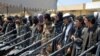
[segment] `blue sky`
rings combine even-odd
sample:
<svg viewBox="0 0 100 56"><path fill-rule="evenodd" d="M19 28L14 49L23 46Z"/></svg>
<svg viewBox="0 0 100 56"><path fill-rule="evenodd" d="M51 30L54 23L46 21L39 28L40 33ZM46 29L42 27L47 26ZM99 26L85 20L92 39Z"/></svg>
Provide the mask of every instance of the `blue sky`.
<svg viewBox="0 0 100 56"><path fill-rule="evenodd" d="M67 5L71 5L84 3L91 2L93 0L58 0L58 6Z"/></svg>

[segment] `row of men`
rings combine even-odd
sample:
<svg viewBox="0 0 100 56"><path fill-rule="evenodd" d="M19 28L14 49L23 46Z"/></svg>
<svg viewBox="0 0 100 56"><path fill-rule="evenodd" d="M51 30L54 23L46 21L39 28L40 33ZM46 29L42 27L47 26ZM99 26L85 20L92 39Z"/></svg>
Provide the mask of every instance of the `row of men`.
<svg viewBox="0 0 100 56"><path fill-rule="evenodd" d="M76 17L75 15L68 13L63 14L62 12L58 12L57 14L51 14L51 15L47 13L43 14L39 14L38 16L34 16L34 17L31 16L28 18L15 16L15 17L10 16L6 18L8 19L4 19L4 16L0 16L0 35L6 34L8 32L12 30L16 29L16 31L14 31L10 34L17 34L17 36L19 36L29 31L31 31L31 33L27 35L22 39L21 39L16 42L22 41L30 37L30 36L35 37L29 41L25 43L24 43L23 47L25 47L31 44L32 43L42 39L43 41L35 46L34 48L33 46L33 49L38 47L47 42L51 39L63 32L63 34L55 40L53 40L51 44L49 44L42 49L39 55L43 55L47 56L52 53L55 52L55 51L60 49L64 46L72 41L74 41L74 44L73 44L53 56L64 56L62 55L71 56L78 56L82 52L86 50L97 43L98 42L100 41L100 28L98 22L97 23L98 15L96 18L93 14L87 15L81 15ZM86 54L88 56L95 56L97 48L98 47L96 47L91 50L91 51ZM13 39L17 37L15 36L14 36ZM11 40L10 38L9 41Z"/></svg>

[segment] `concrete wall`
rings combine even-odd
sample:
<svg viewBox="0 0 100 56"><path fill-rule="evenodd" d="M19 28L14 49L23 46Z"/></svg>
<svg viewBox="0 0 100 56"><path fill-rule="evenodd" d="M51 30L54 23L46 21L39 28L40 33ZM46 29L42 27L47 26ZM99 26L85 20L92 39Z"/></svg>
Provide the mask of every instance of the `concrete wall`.
<svg viewBox="0 0 100 56"><path fill-rule="evenodd" d="M37 8L42 9L56 9L57 5L57 0L0 0L0 2L5 3L16 6L20 6L30 8L36 8L39 9Z"/></svg>
<svg viewBox="0 0 100 56"><path fill-rule="evenodd" d="M72 5L68 6L64 6L58 7L58 11L63 11L65 13L69 13L67 12L77 15L75 16L81 15L85 15L93 13L96 11L100 11L100 2L98 0L97 2L93 2L82 4Z"/></svg>
<svg viewBox="0 0 100 56"><path fill-rule="evenodd" d="M66 11L73 10L83 10L84 8L84 4L78 4L74 5L64 6L60 6L56 9L59 11L61 11L68 10Z"/></svg>
<svg viewBox="0 0 100 56"><path fill-rule="evenodd" d="M100 1L100 0L92 0L93 2Z"/></svg>
<svg viewBox="0 0 100 56"><path fill-rule="evenodd" d="M25 9L25 10L28 14L33 15L37 13L39 13L43 12L47 10L56 10L57 8L57 0L0 0L0 1L1 4L5 4L6 6L6 7L4 7L0 8L0 13L3 14L7 14L7 6L8 6L8 12L9 14L16 13L14 14L19 13L24 11L24 7Z"/></svg>
<svg viewBox="0 0 100 56"><path fill-rule="evenodd" d="M89 3L86 3L86 7L85 5L86 9L100 9L100 2L93 2Z"/></svg>
<svg viewBox="0 0 100 56"><path fill-rule="evenodd" d="M77 10L73 11L63 11L63 13L71 13L77 16L82 15L86 15L90 14L94 12L93 10Z"/></svg>

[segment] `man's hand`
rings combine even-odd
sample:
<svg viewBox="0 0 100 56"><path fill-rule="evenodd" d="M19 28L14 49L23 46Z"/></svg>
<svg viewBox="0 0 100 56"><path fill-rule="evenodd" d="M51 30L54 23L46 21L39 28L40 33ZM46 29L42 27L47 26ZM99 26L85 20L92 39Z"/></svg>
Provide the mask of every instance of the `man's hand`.
<svg viewBox="0 0 100 56"><path fill-rule="evenodd" d="M70 47L67 49L67 53L70 53L71 52L71 48Z"/></svg>
<svg viewBox="0 0 100 56"><path fill-rule="evenodd" d="M57 45L57 48L58 50L61 49L61 45Z"/></svg>
<svg viewBox="0 0 100 56"><path fill-rule="evenodd" d="M77 40L73 34L71 37L72 40L76 41Z"/></svg>

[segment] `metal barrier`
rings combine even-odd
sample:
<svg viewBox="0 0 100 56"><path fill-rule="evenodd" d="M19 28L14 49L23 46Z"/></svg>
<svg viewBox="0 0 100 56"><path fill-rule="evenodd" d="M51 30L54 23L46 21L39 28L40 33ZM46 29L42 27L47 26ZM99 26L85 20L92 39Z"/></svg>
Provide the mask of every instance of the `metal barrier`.
<svg viewBox="0 0 100 56"><path fill-rule="evenodd" d="M8 37L0 41L0 44L2 44L6 42L11 41L9 39L13 40L12 39L16 38L14 36L16 36L16 34L11 34L13 35L6 36ZM13 37L15 38L11 38Z"/></svg>
<svg viewBox="0 0 100 56"><path fill-rule="evenodd" d="M52 56L63 50L65 48L72 44L73 44L73 42L69 42L71 43L67 44L60 49L56 51L49 55L50 56Z"/></svg>
<svg viewBox="0 0 100 56"><path fill-rule="evenodd" d="M29 55L30 55L44 47L51 42L56 39L64 33L61 33L55 37L51 39L47 42L36 48L37 49L32 50L30 54L26 54Z"/></svg>
<svg viewBox="0 0 100 56"><path fill-rule="evenodd" d="M100 43L97 48L96 55L94 56L100 56Z"/></svg>
<svg viewBox="0 0 100 56"><path fill-rule="evenodd" d="M44 40L39 40L34 43L30 45L25 48L24 48L18 52L17 53L9 54L7 55L10 56L18 56L22 54L23 53L28 50L35 45L41 42L42 41Z"/></svg>
<svg viewBox="0 0 100 56"><path fill-rule="evenodd" d="M7 41L7 40L11 41L9 39L12 37L17 36L17 34L13 34L8 36L6 36L8 37L2 40L3 41Z"/></svg>
<svg viewBox="0 0 100 56"><path fill-rule="evenodd" d="M24 38L22 37L32 32L30 32L30 31L26 33L20 36L19 36L16 38L10 41L5 43L4 45L0 46L1 49L3 47L10 44L11 43L12 43L17 40L21 38Z"/></svg>
<svg viewBox="0 0 100 56"><path fill-rule="evenodd" d="M1 38L5 39L3 38L17 29L14 29L10 31L1 36L0 37Z"/></svg>
<svg viewBox="0 0 100 56"><path fill-rule="evenodd" d="M5 36L9 35L11 33L16 30L18 30L16 28L0 36L0 38L5 39ZM27 24L23 25L25 26L29 25Z"/></svg>
<svg viewBox="0 0 100 56"><path fill-rule="evenodd" d="M1 54L0 55L2 55L6 54L13 49L17 46L20 45L33 38L34 37L29 37L31 38L27 38L27 39L20 42L11 46L9 46L9 48L4 51L8 51L8 52L4 52Z"/></svg>
<svg viewBox="0 0 100 56"><path fill-rule="evenodd" d="M92 46L88 49L81 53L79 56L83 56L84 55L94 48L100 44L100 42L96 43L96 44Z"/></svg>

